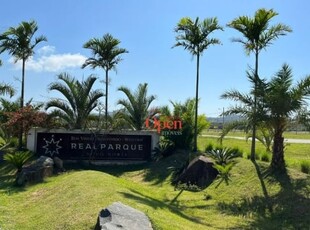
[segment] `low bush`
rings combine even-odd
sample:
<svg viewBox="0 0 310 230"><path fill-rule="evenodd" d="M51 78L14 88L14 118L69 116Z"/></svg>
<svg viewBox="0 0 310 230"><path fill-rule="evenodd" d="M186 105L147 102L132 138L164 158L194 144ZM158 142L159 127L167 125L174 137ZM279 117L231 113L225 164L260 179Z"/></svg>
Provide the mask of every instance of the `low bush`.
<svg viewBox="0 0 310 230"><path fill-rule="evenodd" d="M271 158L271 157L270 153L266 152L265 152L261 154L261 159L260 157L261 161L267 162L270 162Z"/></svg>
<svg viewBox="0 0 310 230"><path fill-rule="evenodd" d="M166 157L172 154L175 149L175 145L172 141L165 139L161 139L158 144L158 146L154 148L152 157L154 160L158 160L164 157Z"/></svg>
<svg viewBox="0 0 310 230"><path fill-rule="evenodd" d="M303 159L300 163L301 168L301 172L308 174L310 174L310 161L304 160Z"/></svg>
<svg viewBox="0 0 310 230"><path fill-rule="evenodd" d="M213 167L219 172L218 178L219 176L220 180L218 184L217 183L216 188L224 181L226 184L227 186L229 183L231 174L230 172L235 164L234 162L230 162L228 163L223 165L217 164L216 163Z"/></svg>
<svg viewBox="0 0 310 230"><path fill-rule="evenodd" d="M255 160L259 160L260 158L260 153L256 152L255 153ZM251 153L247 153L247 159L251 159Z"/></svg>

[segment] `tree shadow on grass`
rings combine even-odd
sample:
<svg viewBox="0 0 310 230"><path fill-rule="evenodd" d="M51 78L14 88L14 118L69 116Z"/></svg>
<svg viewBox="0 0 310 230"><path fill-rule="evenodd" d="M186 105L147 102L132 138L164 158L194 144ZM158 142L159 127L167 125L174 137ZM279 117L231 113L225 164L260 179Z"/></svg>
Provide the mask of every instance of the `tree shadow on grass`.
<svg viewBox="0 0 310 230"><path fill-rule="evenodd" d="M152 162L147 169L145 169L144 181L149 182L150 182L154 185L156 185L160 184L176 172L183 168L188 162L188 157L189 153L185 151L178 150L173 154L172 155L162 159L160 161L156 162Z"/></svg>
<svg viewBox="0 0 310 230"><path fill-rule="evenodd" d="M171 212L180 217L189 221L190 221L206 226L208 225L200 219L192 216L190 216L182 212L182 210L184 210L188 207L183 207L176 203L172 204L167 201L167 202L161 201L163 200L155 199L154 197L143 194L138 191L131 189L130 191L131 193L124 192L120 192L125 198L133 200L142 204L144 204L151 207L156 210L167 209Z"/></svg>
<svg viewBox="0 0 310 230"><path fill-rule="evenodd" d="M261 185L264 186L263 191L264 196L257 196L250 198L244 198L240 201L236 201L228 204L223 202L219 203L218 207L222 212L231 214L232 215L241 215L255 220L249 223L248 227L243 229L288 229L308 230L310 225L310 178L307 176L292 180L287 172L280 174L271 173L268 169L262 172L260 168L258 168ZM280 191L276 194L269 196L265 184L266 180L270 183L278 183L280 186ZM257 164L256 167L260 167Z"/></svg>
<svg viewBox="0 0 310 230"><path fill-rule="evenodd" d="M101 165L91 164L83 162L77 163L66 163L65 166L66 170L71 171L91 170L102 172L118 177L128 172L138 171L147 168L150 163L148 162L144 163L144 162L136 164L119 165L115 164L105 165Z"/></svg>
<svg viewBox="0 0 310 230"><path fill-rule="evenodd" d="M139 173L141 173L145 182L149 182L154 185L160 184L166 180L173 172L176 169L180 168L188 158L188 153L183 151L176 151L175 153L167 157L160 160L161 161L142 162L138 164L130 164L118 165L114 164L108 165L99 165L91 164L86 162L74 163L66 163L64 167L68 170L75 170L73 171L82 170L93 170L103 172L118 177L124 174L129 172L140 171Z"/></svg>

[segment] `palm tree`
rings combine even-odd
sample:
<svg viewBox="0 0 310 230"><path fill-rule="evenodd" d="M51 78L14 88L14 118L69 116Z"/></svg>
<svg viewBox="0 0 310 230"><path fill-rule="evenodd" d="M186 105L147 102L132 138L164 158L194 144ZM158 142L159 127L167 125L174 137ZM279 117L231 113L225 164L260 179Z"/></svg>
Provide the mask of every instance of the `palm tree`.
<svg viewBox="0 0 310 230"><path fill-rule="evenodd" d="M284 141L283 134L286 129L291 115L297 112L305 106L310 95L310 75L307 76L299 82L293 87L293 77L291 68L285 63L277 73L270 81L266 90L265 105L268 110L266 121L273 127L274 133L273 143L271 167L274 170L278 171L282 171L285 169L284 152Z"/></svg>
<svg viewBox="0 0 310 230"><path fill-rule="evenodd" d="M88 118L90 114L96 107L98 103L98 99L105 95L99 90L91 90L97 78L91 75L84 81L80 82L72 77L67 73L63 73L58 75L58 79L62 81L61 83L56 82L49 85L49 90L55 90L59 92L64 96L66 100L53 99L48 102L45 107L47 109L54 107L56 109L51 112L51 116L57 117L66 122L69 128L74 129L81 129L86 127L86 123Z"/></svg>
<svg viewBox="0 0 310 230"><path fill-rule="evenodd" d="M220 40L213 38L209 38L210 34L217 30L224 30L218 25L218 21L216 17L212 18L207 18L200 22L198 16L194 21L187 17L185 17L180 20L175 29L175 31L178 35L176 37L176 44L172 47L176 47L180 46L184 47L184 49L189 51L192 55L196 57L196 94L195 101L196 99L195 108L195 114L194 137L194 151L197 151L197 136L198 134L197 129L198 107L198 99L199 91L198 93L199 85L199 61L200 57L207 48L211 45L221 44Z"/></svg>
<svg viewBox="0 0 310 230"><path fill-rule="evenodd" d="M258 133L256 133L256 139L262 143L266 148L267 151L270 151L270 147L272 142L272 137L273 132L268 122L265 122L267 111L265 106L264 101L265 90L267 86L266 80L255 77L255 73L252 69L252 71L247 71L247 77L252 86L250 93L242 93L237 90L233 89L225 92L221 95L221 99L229 99L240 103L227 109L222 115L228 116L229 115L238 115L242 119L235 121L231 122L225 125L221 133L219 140L222 142L223 138L232 130L239 127L243 127L245 131L246 135L246 139L253 136L249 133L253 125L253 120L256 119L256 128ZM256 97L256 105L255 114L253 113L254 109L253 109L255 102L254 103Z"/></svg>
<svg viewBox="0 0 310 230"><path fill-rule="evenodd" d="M26 62L30 57L34 55L34 49L40 42L47 41L46 37L42 36L37 37L33 38L38 29L37 23L33 20L29 22L22 21L17 27L10 27L7 31L0 35L0 53L6 51L14 57L16 62L20 60L22 61L22 72L21 89L21 93L20 108L24 107L24 92L25 70L25 66ZM23 131L21 127L19 139L19 148L23 147L22 146L22 135Z"/></svg>
<svg viewBox="0 0 310 230"><path fill-rule="evenodd" d="M241 43L244 47L247 54L254 53L255 57L255 78L259 78L258 70L259 66L259 55L262 50L267 48L275 40L279 37L287 34L287 33L292 31L288 26L280 23L270 26L269 24L272 18L279 14L272 10L267 10L262 8L256 11L253 18L246 16L240 16L230 22L227 26L237 30L245 37L243 38L232 39L234 40L232 41ZM255 161L255 149L256 127L257 122L255 114L257 107L256 103L257 103L256 93L254 93L253 111L252 132L251 156L251 160Z"/></svg>
<svg viewBox="0 0 310 230"><path fill-rule="evenodd" d="M21 98L20 107L22 108L24 104L24 88L25 70L25 66L26 62L30 57L34 55L34 48L40 43L47 40L45 36L40 36L33 39L34 34L37 32L38 28L37 23L34 21L27 22L23 21L16 27L10 27L7 31L0 35L0 53L7 51L14 57L16 62L20 60L22 61L22 65Z"/></svg>
<svg viewBox="0 0 310 230"><path fill-rule="evenodd" d="M228 133L232 131L237 129L241 129L245 132L246 136L246 140L250 139L252 137L252 133L248 132L250 131L252 127L251 120L243 117L243 119L238 120L226 123L220 134L219 140L220 144L222 144L225 137ZM265 122L261 122L257 127L256 139L264 145L267 152L271 153L271 148L273 141L273 130L271 126ZM234 114L229 109L227 114ZM243 107L242 110L244 109ZM240 113L235 113L238 114Z"/></svg>
<svg viewBox="0 0 310 230"><path fill-rule="evenodd" d="M83 69L87 66L91 66L93 69L97 67L105 69L105 84L106 88L105 93L105 114L106 130L108 127L108 87L109 79L108 74L111 69L116 69L116 65L122 60L120 55L129 52L123 48L119 48L120 41L112 36L111 34L106 34L101 38L93 38L85 43L83 47L91 50L93 55L92 57L88 58L82 66Z"/></svg>
<svg viewBox="0 0 310 230"><path fill-rule="evenodd" d="M14 96L15 92L15 89L10 85L4 83L0 83L0 95L9 94L10 97Z"/></svg>
<svg viewBox="0 0 310 230"><path fill-rule="evenodd" d="M160 111L160 119L165 120L166 117L177 120L181 119L182 123L181 135L170 135L166 138L174 143L176 148L185 149L190 149L193 145L195 133L194 127L195 125L195 110L196 106L195 105L196 101L195 98L190 98L183 102L171 102L174 110L170 111L169 106L165 106L159 109ZM198 115L197 128L197 135L199 134L211 124L207 120L205 114Z"/></svg>
<svg viewBox="0 0 310 230"><path fill-rule="evenodd" d="M143 83L145 84L140 84L135 92L132 92L129 88L122 86L124 87L119 87L118 90L122 92L126 95L127 99L120 99L117 104L121 105L124 109L120 111L120 115L133 129L138 130L142 130L146 121L147 117L151 116L154 114L150 114L149 108L151 104L156 98L154 95L147 96L147 89L148 83Z"/></svg>

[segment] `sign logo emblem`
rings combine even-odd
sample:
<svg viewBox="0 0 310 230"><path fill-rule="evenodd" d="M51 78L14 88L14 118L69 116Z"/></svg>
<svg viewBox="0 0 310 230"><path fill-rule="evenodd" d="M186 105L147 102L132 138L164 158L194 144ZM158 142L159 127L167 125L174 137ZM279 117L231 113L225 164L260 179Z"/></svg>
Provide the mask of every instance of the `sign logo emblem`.
<svg viewBox="0 0 310 230"><path fill-rule="evenodd" d="M42 139L44 140L46 145L42 147L45 149L45 155L50 155L52 157L57 154L58 156L59 152L58 150L62 148L63 147L58 144L62 141L61 137L59 140L55 141L54 136L53 134L51 138L49 142L46 138Z"/></svg>
<svg viewBox="0 0 310 230"><path fill-rule="evenodd" d="M155 129L156 129L158 134L161 134L165 136L174 135L182 135L182 122L179 118L163 116L161 119L157 119L156 117L148 118L145 120L145 124L146 128Z"/></svg>

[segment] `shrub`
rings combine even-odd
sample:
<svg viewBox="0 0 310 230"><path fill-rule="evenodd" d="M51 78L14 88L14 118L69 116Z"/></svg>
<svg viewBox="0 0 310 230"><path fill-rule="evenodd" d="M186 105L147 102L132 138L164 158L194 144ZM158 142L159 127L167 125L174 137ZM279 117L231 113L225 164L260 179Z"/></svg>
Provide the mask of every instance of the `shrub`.
<svg viewBox="0 0 310 230"><path fill-rule="evenodd" d="M217 164L216 163L213 167L219 172L218 176L220 179L219 183L217 184L216 188L224 181L226 184L227 186L229 183L231 174L230 172L232 169L235 163L234 162L230 162L228 163L223 165Z"/></svg>
<svg viewBox="0 0 310 230"><path fill-rule="evenodd" d="M265 152L261 154L261 161L268 162L270 162L270 158L271 158L270 154L266 152Z"/></svg>
<svg viewBox="0 0 310 230"><path fill-rule="evenodd" d="M13 165L17 170L17 172L20 172L22 169L23 165L29 161L32 158L33 154L32 152L28 151L18 151L14 153L10 153L10 152L4 154L3 159L11 165Z"/></svg>
<svg viewBox="0 0 310 230"><path fill-rule="evenodd" d="M210 143L206 146L205 151L206 152L210 151L214 149L214 147L212 143Z"/></svg>
<svg viewBox="0 0 310 230"><path fill-rule="evenodd" d="M239 157L243 157L243 151L237 147L234 147L230 149L230 150L235 152L238 156Z"/></svg>
<svg viewBox="0 0 310 230"><path fill-rule="evenodd" d="M9 146L13 148L17 148L18 146L18 138L16 137L14 137L10 139L10 143Z"/></svg>
<svg viewBox="0 0 310 230"><path fill-rule="evenodd" d="M301 168L301 172L308 174L310 174L310 162L305 160L302 160L300 164Z"/></svg>
<svg viewBox="0 0 310 230"><path fill-rule="evenodd" d="M173 142L169 140L165 139L161 139L158 144L158 147L155 147L153 151L153 159L155 160L159 160L161 158L166 157L172 154L175 148L175 146Z"/></svg>
<svg viewBox="0 0 310 230"><path fill-rule="evenodd" d="M228 148L218 148L220 149L215 149L211 150L206 153L207 155L208 156L215 160L215 163L219 165L226 165L234 160L235 158L243 156L241 155L243 154L239 152L241 151L236 151L236 149Z"/></svg>

